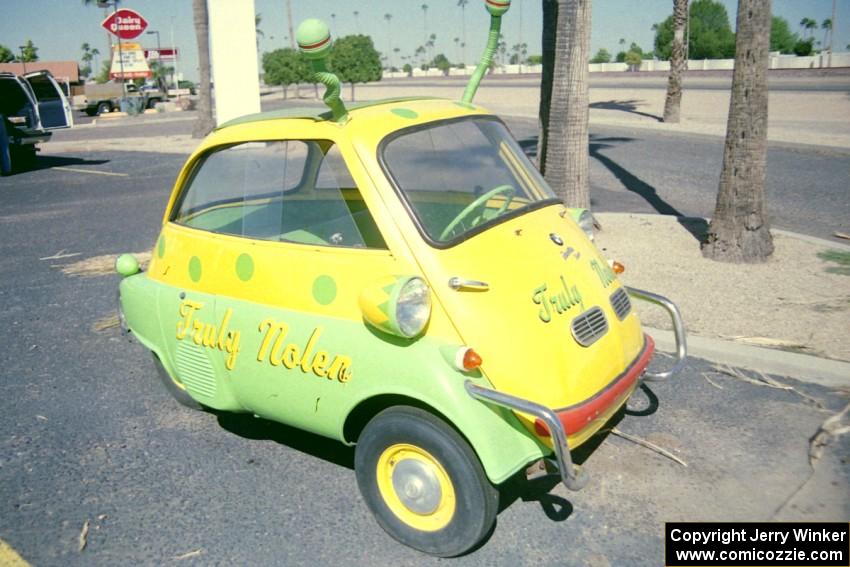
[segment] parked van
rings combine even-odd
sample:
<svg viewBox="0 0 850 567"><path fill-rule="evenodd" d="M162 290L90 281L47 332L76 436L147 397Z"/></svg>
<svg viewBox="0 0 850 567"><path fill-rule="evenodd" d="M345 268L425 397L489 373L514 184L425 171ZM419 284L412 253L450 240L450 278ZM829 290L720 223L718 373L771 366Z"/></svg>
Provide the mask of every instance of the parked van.
<svg viewBox="0 0 850 567"><path fill-rule="evenodd" d="M8 175L14 170L20 170L33 163L37 150L37 144L45 142L51 138L52 130L73 127L73 120L71 106L61 87L48 71L39 71L20 76L6 72L0 72L0 145L0 171L4 175Z"/></svg>

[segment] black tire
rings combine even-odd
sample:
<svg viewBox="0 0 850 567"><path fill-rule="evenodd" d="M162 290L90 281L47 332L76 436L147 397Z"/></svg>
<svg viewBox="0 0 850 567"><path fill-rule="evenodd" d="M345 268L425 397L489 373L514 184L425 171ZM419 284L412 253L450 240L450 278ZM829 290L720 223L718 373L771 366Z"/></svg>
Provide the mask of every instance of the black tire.
<svg viewBox="0 0 850 567"><path fill-rule="evenodd" d="M177 385L162 364L159 358L155 353L151 353L160 379L166 389L177 402L184 406L194 410L204 410L203 406L191 397L184 389Z"/></svg>
<svg viewBox="0 0 850 567"><path fill-rule="evenodd" d="M112 110L112 106L110 103L106 102L100 102L97 107L96 114L99 115L113 111Z"/></svg>
<svg viewBox="0 0 850 567"><path fill-rule="evenodd" d="M23 145L25 146L13 147L12 149L12 153L16 171L25 171L34 168L37 159L36 146L34 145Z"/></svg>
<svg viewBox="0 0 850 567"><path fill-rule="evenodd" d="M98 113L97 109L90 109L88 108L84 110L84 111L87 116L92 117L96 116Z"/></svg>
<svg viewBox="0 0 850 567"><path fill-rule="evenodd" d="M391 536L403 544L434 556L451 557L463 554L478 545L492 530L498 510L499 494L487 478L477 457L469 445L453 428L437 417L421 409L405 406L396 406L382 411L368 423L359 437L355 454L355 471L360 492L381 527ZM421 451L437 464L420 461L415 451ZM424 506L428 511L414 511L417 506ZM444 497L451 490L455 499ZM444 488L429 490L431 486ZM414 449L406 452L405 446ZM397 487L406 489L399 493ZM422 523L432 521L426 527ZM431 502L436 497L438 504Z"/></svg>
<svg viewBox="0 0 850 567"><path fill-rule="evenodd" d="M155 109L155 108L157 104L158 103L162 101L159 99L151 99L147 101L147 108L150 109Z"/></svg>

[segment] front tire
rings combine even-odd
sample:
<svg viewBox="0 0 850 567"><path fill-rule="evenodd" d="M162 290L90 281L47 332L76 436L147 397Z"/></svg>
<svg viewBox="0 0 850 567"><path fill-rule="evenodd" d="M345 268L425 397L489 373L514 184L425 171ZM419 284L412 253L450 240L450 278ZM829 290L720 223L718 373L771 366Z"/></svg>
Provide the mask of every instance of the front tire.
<svg viewBox="0 0 850 567"><path fill-rule="evenodd" d="M479 544L493 528L498 508L499 494L487 478L477 457L466 441L451 427L435 416L421 409L404 406L396 406L383 411L369 422L358 439L355 455L355 471L361 494L380 525L392 537L404 544L429 554L442 557L451 557L463 554Z"/></svg>
<svg viewBox="0 0 850 567"><path fill-rule="evenodd" d="M106 102L101 102L103 103L99 103L96 110L96 115L100 115L111 112L112 108L111 104Z"/></svg>

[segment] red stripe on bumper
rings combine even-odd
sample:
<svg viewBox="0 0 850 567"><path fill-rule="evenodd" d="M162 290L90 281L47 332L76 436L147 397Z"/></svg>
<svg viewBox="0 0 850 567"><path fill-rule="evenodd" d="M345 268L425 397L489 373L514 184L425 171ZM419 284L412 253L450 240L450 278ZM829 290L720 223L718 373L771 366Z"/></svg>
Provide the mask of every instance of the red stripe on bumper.
<svg viewBox="0 0 850 567"><path fill-rule="evenodd" d="M603 414L635 384L648 365L654 352L654 342L650 336L645 335L645 347L632 364L632 365L602 391L583 403L559 410L555 410L568 436L573 435L581 431L597 417ZM542 421L538 419L535 423L535 431L542 436L550 436L548 429Z"/></svg>

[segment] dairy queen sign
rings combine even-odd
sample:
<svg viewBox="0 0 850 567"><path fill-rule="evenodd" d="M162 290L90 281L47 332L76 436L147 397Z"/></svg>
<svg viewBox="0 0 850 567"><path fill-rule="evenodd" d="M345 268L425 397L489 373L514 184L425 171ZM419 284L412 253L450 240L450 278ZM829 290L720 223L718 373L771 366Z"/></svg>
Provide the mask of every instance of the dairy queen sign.
<svg viewBox="0 0 850 567"><path fill-rule="evenodd" d="M103 21L101 25L108 31L121 39L132 39L141 35L148 25L147 21L138 13L130 9L121 9L114 12Z"/></svg>

